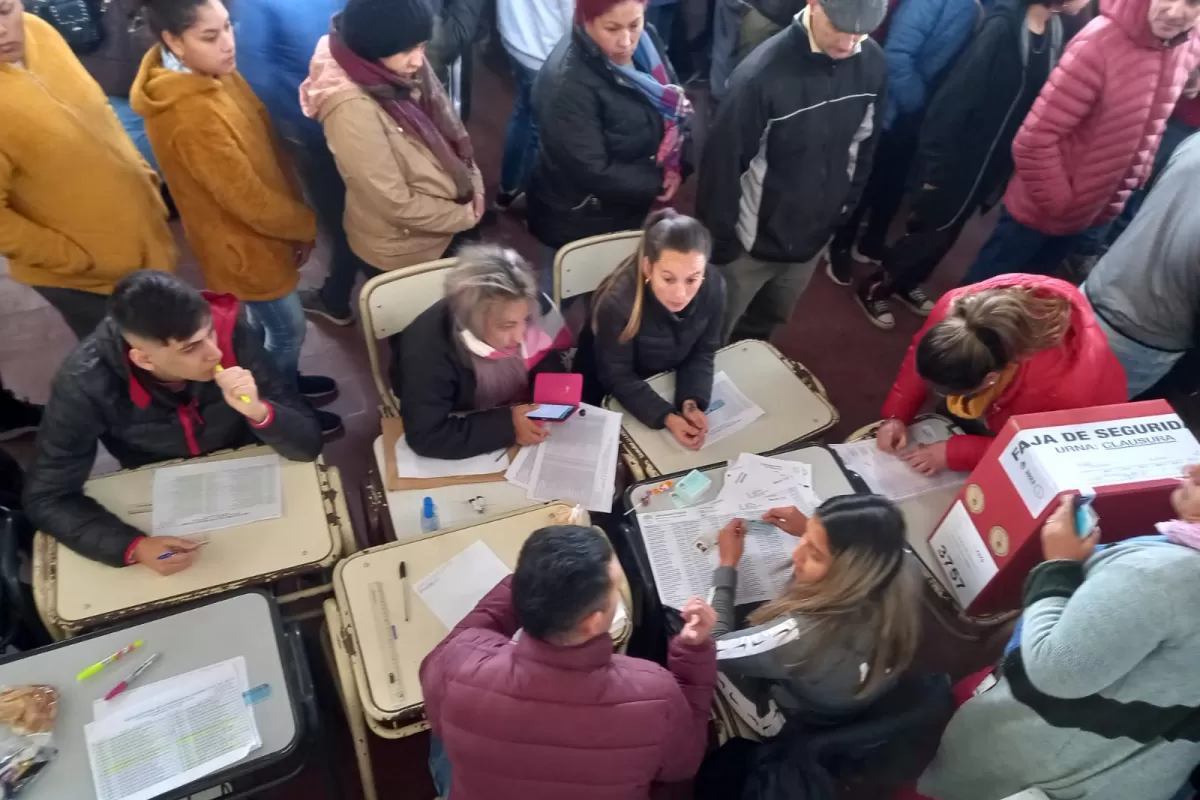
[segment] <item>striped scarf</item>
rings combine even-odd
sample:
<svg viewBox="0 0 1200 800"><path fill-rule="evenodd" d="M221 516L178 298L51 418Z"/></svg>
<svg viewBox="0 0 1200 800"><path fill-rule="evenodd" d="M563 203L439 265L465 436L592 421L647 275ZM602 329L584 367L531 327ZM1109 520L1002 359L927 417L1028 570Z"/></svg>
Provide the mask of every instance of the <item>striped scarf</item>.
<svg viewBox="0 0 1200 800"><path fill-rule="evenodd" d="M656 162L668 170L680 170L683 143L689 132L693 109L682 87L671 83L667 69L654 43L647 32L643 31L633 57L633 64L621 66L606 60L609 68L643 94L653 107L664 119L664 136L657 153Z"/></svg>

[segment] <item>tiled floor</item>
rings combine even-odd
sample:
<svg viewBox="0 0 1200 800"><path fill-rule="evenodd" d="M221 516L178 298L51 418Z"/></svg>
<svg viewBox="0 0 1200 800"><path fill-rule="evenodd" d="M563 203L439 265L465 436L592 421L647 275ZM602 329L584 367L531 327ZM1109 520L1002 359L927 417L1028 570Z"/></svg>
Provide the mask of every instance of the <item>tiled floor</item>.
<svg viewBox="0 0 1200 800"><path fill-rule="evenodd" d="M897 329L887 333L870 326L848 292L818 272L797 308L792 322L775 342L785 354L806 364L825 384L841 415L841 423L831 434L831 441L875 419L918 320L899 308ZM326 447L326 460L340 467L348 486L356 485L371 458L371 442L378 433L377 395L370 378L360 329L310 322L302 362L305 372L337 378L342 392L327 408L343 416L347 435ZM45 402L56 367L75 342L69 330L35 292L0 277L0 372L7 386L35 401ZM493 183L498 173L500 144L511 101L508 78L481 68L477 73L474 116L469 125L484 175ZM424 765L427 740L421 737L403 742L374 741L377 779L382 796L426 800L434 795ZM956 283L990 227L991 219L973 221L932 282L934 296ZM359 798L357 774L344 725L333 711L329 731L347 788L336 797ZM487 236L507 243L533 258L537 248L518 218L503 215ZM326 796L311 772L269 796L281 800L315 800ZM317 285L324 274L320 250L303 272L304 285ZM28 458L32 445L27 440L8 445L23 461ZM313 664L325 698L333 697L321 664ZM691 208L695 181L681 193L680 207ZM106 455L98 461L97 472L112 470L115 465ZM198 279L197 269L185 258L182 274ZM353 512L358 517L357 498L352 497Z"/></svg>

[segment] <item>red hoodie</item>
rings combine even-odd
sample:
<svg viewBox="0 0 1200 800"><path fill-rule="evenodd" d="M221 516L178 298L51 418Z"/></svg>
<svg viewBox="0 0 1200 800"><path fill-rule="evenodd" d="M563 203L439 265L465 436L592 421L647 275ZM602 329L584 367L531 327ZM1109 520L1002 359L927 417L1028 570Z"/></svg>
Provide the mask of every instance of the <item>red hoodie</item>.
<svg viewBox="0 0 1200 800"><path fill-rule="evenodd" d="M1071 235L1110 221L1119 214L1131 192L1143 185L1151 172L1162 133L1192 69L1200 60L1200 38L1195 29L1166 43L1152 35L1148 19L1150 0L1101 0L1101 16L1089 23L1071 42L1014 139L1012 151L1016 170L1004 197L1005 207L1018 222L1050 235Z"/></svg>
<svg viewBox="0 0 1200 800"><path fill-rule="evenodd" d="M915 362L917 346L928 331L947 316L952 302L958 297L992 288L1015 286L1035 287L1046 293L1068 298L1072 308L1070 327L1062 343L1056 347L1037 352L1022 361L1013 380L987 411L983 420L994 434L1014 415L1078 408L1127 402L1125 370L1113 354L1086 298L1075 286L1059 279L1027 274L1006 274L983 282L951 291L938 301L925 324L915 336L883 408L883 417L910 422L921 409L929 393L927 385L917 372ZM971 471L977 465L992 442L992 437L961 435L950 438L947 448L948 467L954 471Z"/></svg>

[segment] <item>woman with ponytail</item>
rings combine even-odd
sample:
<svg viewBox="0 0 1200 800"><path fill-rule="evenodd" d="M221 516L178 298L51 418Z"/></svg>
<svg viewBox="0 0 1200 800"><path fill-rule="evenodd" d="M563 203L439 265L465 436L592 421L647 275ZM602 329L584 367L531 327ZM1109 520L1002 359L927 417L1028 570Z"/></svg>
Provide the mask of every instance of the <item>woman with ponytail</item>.
<svg viewBox="0 0 1200 800"><path fill-rule="evenodd" d="M944 470L970 471L979 463L994 437L1012 415L1088 407L1126 402L1126 377L1084 295L1070 283L1044 276L1013 273L951 291L939 300L921 331L915 337L882 411L886 420L876 440L884 452L898 452L918 471L928 475ZM958 435L944 442L909 449L906 428L925 403L931 389L945 399L946 409L967 429L975 428L980 435Z"/></svg>
<svg viewBox="0 0 1200 800"><path fill-rule="evenodd" d="M585 400L597 404L609 393L643 424L655 429L668 428L681 445L694 450L702 446L708 429L705 414L712 388L715 352L720 345L724 305L724 282L719 272L708 264L712 243L708 232L699 221L666 208L649 215L637 253L626 259L603 281L594 294L591 321L581 337L575 369L585 376ZM651 375L672 370L677 373L674 405L660 396L645 382Z"/></svg>
<svg viewBox="0 0 1200 800"><path fill-rule="evenodd" d="M712 634L717 644L720 697L743 726L742 735L764 738L776 735L787 720L795 718L808 724L827 725L861 711L887 691L912 662L920 631L919 582L905 555L906 538L904 518L892 502L877 495L841 495L825 501L810 518L793 508L771 509L763 519L799 539L792 556L793 580L781 596L757 608L749 617L749 627L738 630L735 606L738 578L737 566L743 552L747 524L737 518L724 527L718 537L719 565L714 574L713 606L718 619Z"/></svg>

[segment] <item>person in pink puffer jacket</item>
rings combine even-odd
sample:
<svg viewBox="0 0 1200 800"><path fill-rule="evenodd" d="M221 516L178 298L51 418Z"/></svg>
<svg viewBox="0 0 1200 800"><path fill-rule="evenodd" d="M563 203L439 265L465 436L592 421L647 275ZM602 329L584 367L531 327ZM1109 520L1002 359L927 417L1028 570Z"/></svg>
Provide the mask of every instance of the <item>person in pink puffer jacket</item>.
<svg viewBox="0 0 1200 800"><path fill-rule="evenodd" d="M1121 211L1130 194L1148 180L1165 126L1191 73L1200 61L1200 0L1101 0L1101 14L1072 40L1014 140L1013 154L1016 171L1004 195L1004 210L996 228L964 279L965 285L1010 272L1050 273L1067 256L1093 253L1104 229Z"/></svg>

